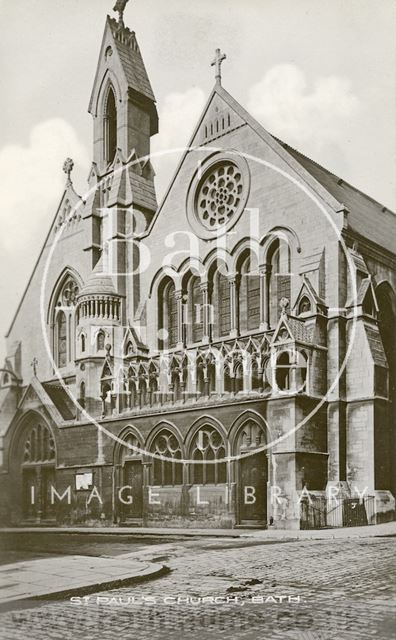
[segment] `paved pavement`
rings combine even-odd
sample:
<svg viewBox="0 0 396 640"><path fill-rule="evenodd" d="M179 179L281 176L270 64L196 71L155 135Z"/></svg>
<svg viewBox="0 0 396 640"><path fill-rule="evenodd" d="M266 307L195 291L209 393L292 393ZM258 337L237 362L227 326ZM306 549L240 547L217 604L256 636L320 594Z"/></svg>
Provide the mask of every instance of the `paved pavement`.
<svg viewBox="0 0 396 640"><path fill-rule="evenodd" d="M143 562L130 557L112 558L77 556L70 555L65 557L45 558L0 566L0 609L13 603L45 597L50 598L82 593L86 594L96 590L135 583L162 574L166 571L162 565L150 562Z"/></svg>
<svg viewBox="0 0 396 640"><path fill-rule="evenodd" d="M0 534L29 533L27 534L50 533L58 534L73 533L92 535L134 535L138 537L145 536L162 536L167 538L171 536L223 538L234 537L250 537L266 539L327 539L332 538L371 537L383 535L396 535L396 521L377 525L309 530L283 529L276 529L271 527L267 529L211 529L177 528L119 527L35 527L0 528Z"/></svg>
<svg viewBox="0 0 396 640"><path fill-rule="evenodd" d="M34 608L0 614L1 639L16 640L28 636L30 640L80 639L91 640L118 640L122 637L144 639L221 639L364 640L371 638L390 640L395 638L396 590L396 542L392 537L340 538L323 540L271 541L252 538L218 539L209 538L159 544L124 555L122 561L137 560L165 564L171 568L171 573L157 579L129 587L105 590L82 598L44 604Z"/></svg>

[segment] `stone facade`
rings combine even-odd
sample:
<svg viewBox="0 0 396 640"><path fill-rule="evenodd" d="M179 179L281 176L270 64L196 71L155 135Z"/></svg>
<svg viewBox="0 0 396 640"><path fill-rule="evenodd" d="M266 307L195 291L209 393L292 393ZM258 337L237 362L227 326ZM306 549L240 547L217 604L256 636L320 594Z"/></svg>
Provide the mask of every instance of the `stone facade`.
<svg viewBox="0 0 396 640"><path fill-rule="evenodd" d="M331 524L349 524L342 509L364 492L362 521L377 522L395 517L395 327L396 299L395 214L266 132L222 87L219 61L215 85L161 204L157 205L149 139L159 131L155 99L135 34L120 22L107 18L89 109L94 123L93 162L86 196L76 194L70 176L72 163L66 162L67 184L49 233L7 336L7 357L1 372L0 407L2 442L1 511L6 523L113 524L200 527L266 526L289 527L324 525L336 499L342 504Z"/></svg>

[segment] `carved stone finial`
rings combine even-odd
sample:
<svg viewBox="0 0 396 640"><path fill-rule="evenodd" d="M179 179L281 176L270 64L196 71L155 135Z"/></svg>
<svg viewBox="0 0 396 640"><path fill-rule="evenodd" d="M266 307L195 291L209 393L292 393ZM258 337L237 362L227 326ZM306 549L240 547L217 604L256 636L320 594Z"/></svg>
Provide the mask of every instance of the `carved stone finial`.
<svg viewBox="0 0 396 640"><path fill-rule="evenodd" d="M105 346L105 351L106 349L107 356L110 356L111 348L112 348L111 344L107 343Z"/></svg>
<svg viewBox="0 0 396 640"><path fill-rule="evenodd" d="M71 183L71 173L74 167L74 162L71 158L67 158L64 163L63 166L63 170L65 174L66 174L68 178L67 182L69 183L67 184Z"/></svg>
<svg viewBox="0 0 396 640"><path fill-rule="evenodd" d="M117 12L119 15L119 26L124 27L123 15L125 10L126 5L129 0L117 0L115 6L113 7L113 11Z"/></svg>
<svg viewBox="0 0 396 640"><path fill-rule="evenodd" d="M289 299L285 297L282 297L280 300L279 305L281 309L281 313L284 314L286 314L286 310L289 305Z"/></svg>
<svg viewBox="0 0 396 640"><path fill-rule="evenodd" d="M215 53L215 57L211 64L211 66L215 66L215 75L216 83L221 84L221 66L222 62L226 59L226 54L221 52L220 48L217 48Z"/></svg>

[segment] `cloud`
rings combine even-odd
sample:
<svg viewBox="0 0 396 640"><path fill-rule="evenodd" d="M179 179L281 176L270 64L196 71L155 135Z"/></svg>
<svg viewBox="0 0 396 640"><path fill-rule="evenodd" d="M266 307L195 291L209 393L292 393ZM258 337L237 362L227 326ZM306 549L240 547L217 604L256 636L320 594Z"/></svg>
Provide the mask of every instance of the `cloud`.
<svg viewBox="0 0 396 640"><path fill-rule="evenodd" d="M347 125L360 109L359 99L352 93L349 81L345 78L338 76L318 77L311 89L303 71L293 64L283 64L275 66L268 70L261 80L250 88L248 100L248 110L261 121L265 128L288 143L313 151L319 151L328 145L338 144L345 134Z"/></svg>
<svg viewBox="0 0 396 640"><path fill-rule="evenodd" d="M3 335L7 329L50 226L63 191L66 179L62 169L63 162L68 155L74 159L76 172L81 171L88 172L89 162L87 150L80 142L73 128L63 119L51 119L36 125L32 130L28 145L8 145L0 149L0 172L2 179L0 183L0 222L1 226L0 241L0 296L8 303L0 306L0 334ZM0 355L5 347L1 343Z"/></svg>
<svg viewBox="0 0 396 640"><path fill-rule="evenodd" d="M65 176L62 171L62 163L68 155L75 160L76 169L88 170L89 163L87 151L79 141L73 128L63 119L51 119L37 125L32 129L28 146L10 145L3 147L0 151L0 172L2 179L0 186L0 200L2 204L0 215L1 228L7 232L0 235L0 249L7 252L14 251L22 253L30 243L33 235L45 225L46 231L58 205L65 182Z"/></svg>
<svg viewBox="0 0 396 640"><path fill-rule="evenodd" d="M154 137L152 141L152 153L159 152L183 147L187 145L205 103L205 95L201 87L187 89L184 93L175 92L168 94L162 102L162 107L159 115L160 123L158 136ZM170 179L182 152L179 151L165 155L152 158L157 173L157 191L161 196Z"/></svg>

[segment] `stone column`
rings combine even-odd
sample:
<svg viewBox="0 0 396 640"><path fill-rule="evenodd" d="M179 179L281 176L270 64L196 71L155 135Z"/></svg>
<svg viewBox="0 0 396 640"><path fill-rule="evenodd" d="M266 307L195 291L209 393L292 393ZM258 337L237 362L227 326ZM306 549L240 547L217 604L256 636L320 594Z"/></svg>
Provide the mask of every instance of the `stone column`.
<svg viewBox="0 0 396 640"><path fill-rule="evenodd" d="M177 348L183 348L183 293L181 289L175 292L176 303L177 307Z"/></svg>
<svg viewBox="0 0 396 640"><path fill-rule="evenodd" d="M263 265L259 268L260 286L260 331L266 331L270 328L269 325L270 310L269 299L269 284L271 269L269 265Z"/></svg>
<svg viewBox="0 0 396 640"><path fill-rule="evenodd" d="M202 309L201 309L203 328L203 332L202 343L209 343L211 333L210 328L210 324L213 319L209 302L209 287L208 282L205 282L200 285L202 296Z"/></svg>
<svg viewBox="0 0 396 640"><path fill-rule="evenodd" d="M230 289L230 337L237 337L238 333L238 311L237 288L237 274L233 273L228 276L228 281Z"/></svg>

